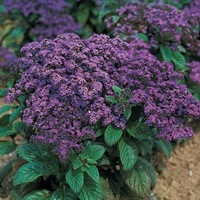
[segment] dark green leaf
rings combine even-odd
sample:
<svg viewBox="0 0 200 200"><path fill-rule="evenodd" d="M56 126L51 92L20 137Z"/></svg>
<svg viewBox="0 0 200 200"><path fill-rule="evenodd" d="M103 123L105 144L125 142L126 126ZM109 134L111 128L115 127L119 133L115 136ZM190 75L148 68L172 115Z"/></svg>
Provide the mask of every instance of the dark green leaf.
<svg viewBox="0 0 200 200"><path fill-rule="evenodd" d="M79 9L78 7L79 13L78 11L77 16L78 22L79 22L83 24L85 24L87 22L89 15L89 11L90 13L89 7L84 5L85 4L80 4Z"/></svg>
<svg viewBox="0 0 200 200"><path fill-rule="evenodd" d="M172 61L175 66L178 70L183 70L188 69L186 67L186 63L185 58L181 53L174 51L172 55Z"/></svg>
<svg viewBox="0 0 200 200"><path fill-rule="evenodd" d="M146 141L144 140L140 141L142 140L137 140L136 143L136 147L137 145L140 154L142 155L146 155L148 152L148 154L152 154L152 149L154 145L153 139L152 141L150 140L146 140Z"/></svg>
<svg viewBox="0 0 200 200"><path fill-rule="evenodd" d="M16 173L14 177L14 185L18 185L24 183L28 183L33 181L39 177L46 174L50 172L49 167L50 166L46 164L48 163L40 162L31 162L29 163L28 163L19 168L19 169Z"/></svg>
<svg viewBox="0 0 200 200"><path fill-rule="evenodd" d="M169 62L172 60L172 53L171 49L167 46L160 46L160 51L164 61Z"/></svg>
<svg viewBox="0 0 200 200"><path fill-rule="evenodd" d="M6 126L2 126L1 128L0 126L0 137L13 135L14 134L16 133L16 130L11 127Z"/></svg>
<svg viewBox="0 0 200 200"><path fill-rule="evenodd" d="M103 192L104 198L102 199L109 200L116 200L115 196L114 196L109 183L108 180L106 180L102 178L100 178L101 186L103 190Z"/></svg>
<svg viewBox="0 0 200 200"><path fill-rule="evenodd" d="M25 122L15 122L13 125L13 127L20 135L25 136L26 136L26 131L28 131L28 128Z"/></svg>
<svg viewBox="0 0 200 200"><path fill-rule="evenodd" d="M48 190L44 189L42 190L40 190L34 191L29 194L22 199L24 200L48 200L48 199L50 200L50 192ZM55 198L54 200L56 200Z"/></svg>
<svg viewBox="0 0 200 200"><path fill-rule="evenodd" d="M138 32L137 37L146 42L149 42L149 40L148 36L142 33L139 33Z"/></svg>
<svg viewBox="0 0 200 200"><path fill-rule="evenodd" d="M142 165L145 170L150 177L151 179L151 187L153 188L155 186L156 182L156 176L155 171L152 165L146 160L140 157L137 162L138 162L138 165Z"/></svg>
<svg viewBox="0 0 200 200"><path fill-rule="evenodd" d="M98 160L98 166L107 166L105 165L109 166L110 164L110 162L108 158L104 155Z"/></svg>
<svg viewBox="0 0 200 200"><path fill-rule="evenodd" d="M6 88L2 89L0 91L0 96L2 97L6 96L8 89Z"/></svg>
<svg viewBox="0 0 200 200"><path fill-rule="evenodd" d="M112 16L112 19L114 24L118 22L120 18L120 16L116 15Z"/></svg>
<svg viewBox="0 0 200 200"><path fill-rule="evenodd" d="M17 109L13 111L11 115L10 114L9 123L11 124L20 116L20 112L26 107L24 105L20 105Z"/></svg>
<svg viewBox="0 0 200 200"><path fill-rule="evenodd" d="M127 184L130 189L131 190L135 193L141 198L144 198L149 194L151 186L151 179L150 177L145 170L145 168L137 162L133 169L128 171L122 171L122 175L126 184Z"/></svg>
<svg viewBox="0 0 200 200"><path fill-rule="evenodd" d="M113 103L117 103L117 101L113 96L107 95L106 94L106 98L109 102Z"/></svg>
<svg viewBox="0 0 200 200"><path fill-rule="evenodd" d="M83 163L78 157L77 159L74 163L74 165L73 169L77 169L81 167L82 165L83 167Z"/></svg>
<svg viewBox="0 0 200 200"><path fill-rule="evenodd" d="M76 193L78 193L81 189L83 185L84 181L84 177L83 172L75 170L70 169L67 173L66 176L66 181L69 185L72 190Z"/></svg>
<svg viewBox="0 0 200 200"><path fill-rule="evenodd" d="M131 143L131 145L126 143L123 139L121 139L118 145L119 149L120 157L121 162L123 166L124 171L129 170L133 167L137 160L138 156L138 152L137 148L134 143Z"/></svg>
<svg viewBox="0 0 200 200"><path fill-rule="evenodd" d="M124 115L128 121L129 117L130 119L131 113L131 109L127 110L124 111Z"/></svg>
<svg viewBox="0 0 200 200"><path fill-rule="evenodd" d="M88 166L90 167L86 168L86 173L96 182L100 181L99 180L99 172L96 166L92 165L93 166Z"/></svg>
<svg viewBox="0 0 200 200"><path fill-rule="evenodd" d="M126 129L129 134L134 137L137 138L137 139L142 141L143 140L147 140L151 141L156 139L155 138L153 131L146 125L142 123L138 122L135 122L131 124L132 125L126 128Z"/></svg>
<svg viewBox="0 0 200 200"><path fill-rule="evenodd" d="M164 154L167 158L168 160L170 158L172 150L173 150L171 142L167 142L162 140L163 139L160 139L155 142L157 148L164 153Z"/></svg>
<svg viewBox="0 0 200 200"><path fill-rule="evenodd" d="M65 192L65 200L77 200L77 198L74 192L69 188L67 188ZM53 199L52 198L52 200L53 200Z"/></svg>
<svg viewBox="0 0 200 200"><path fill-rule="evenodd" d="M96 160L100 159L103 155L105 152L105 148L103 146L99 145L91 145L91 149L90 158Z"/></svg>
<svg viewBox="0 0 200 200"><path fill-rule="evenodd" d="M3 115L0 119L0 126L2 126L9 125L9 119L10 115L8 114Z"/></svg>
<svg viewBox="0 0 200 200"><path fill-rule="evenodd" d="M7 86L10 88L12 88L14 84L14 80L15 81L13 78L11 79L7 82Z"/></svg>
<svg viewBox="0 0 200 200"><path fill-rule="evenodd" d="M57 188L55 192L54 191L51 197L51 200L64 200L64 195L63 190L60 186L59 188Z"/></svg>
<svg viewBox="0 0 200 200"><path fill-rule="evenodd" d="M180 52L185 53L187 52L185 48L181 45L179 45L178 48Z"/></svg>
<svg viewBox="0 0 200 200"><path fill-rule="evenodd" d="M13 160L9 161L2 169L1 167L0 174L0 183L2 183L4 178L9 174L12 172L13 168L13 164L15 161L16 160Z"/></svg>
<svg viewBox="0 0 200 200"><path fill-rule="evenodd" d="M5 106L0 107L0 114L2 114L12 109L14 107L10 105L3 105Z"/></svg>
<svg viewBox="0 0 200 200"><path fill-rule="evenodd" d="M122 131L121 129L113 127L112 125L108 125L108 127L106 129L104 136L105 142L110 146L114 145L115 144L119 141L121 137L123 132Z"/></svg>
<svg viewBox="0 0 200 200"><path fill-rule="evenodd" d="M116 86L112 86L112 88L115 93L115 94L119 94L123 91L122 90L120 87Z"/></svg>
<svg viewBox="0 0 200 200"><path fill-rule="evenodd" d="M102 188L101 188L100 184L95 182L90 178L86 176L85 175L85 179L84 184L79 194L79 196L80 200L102 200L103 196Z"/></svg>
<svg viewBox="0 0 200 200"><path fill-rule="evenodd" d="M17 146L15 143L6 141L0 141L0 156L13 152L16 148Z"/></svg>
<svg viewBox="0 0 200 200"><path fill-rule="evenodd" d="M12 189L9 195L10 196L10 200L22 200L23 198L22 193L21 195L21 191L14 189Z"/></svg>

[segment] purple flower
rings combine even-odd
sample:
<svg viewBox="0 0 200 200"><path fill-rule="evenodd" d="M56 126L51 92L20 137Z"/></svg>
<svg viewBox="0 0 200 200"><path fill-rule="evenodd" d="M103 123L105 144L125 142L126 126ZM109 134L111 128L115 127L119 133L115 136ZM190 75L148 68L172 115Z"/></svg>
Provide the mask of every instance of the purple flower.
<svg viewBox="0 0 200 200"><path fill-rule="evenodd" d="M3 4L5 7L5 12L8 13L17 12L21 14L22 16L22 20L21 25L22 23L23 27L29 26L30 30L29 31L30 36L37 36L39 41L46 38L52 39L56 37L58 35L62 33L73 32L77 31L78 28L80 28L80 25L76 23L72 16L66 13L66 9L67 9L71 6L63 0L53 1L55 0L33 0L29 1L25 0L3 0Z"/></svg>
<svg viewBox="0 0 200 200"><path fill-rule="evenodd" d="M158 137L161 137L167 140L174 140L184 137L188 137L192 134L191 130L183 126L189 117L200 117L200 109L199 102L194 99L185 86L177 83L181 75L175 72L171 64L157 61L154 57L148 54L143 58L137 53L142 50L136 41L129 44L118 38L111 39L105 35L99 35L95 34L86 40L82 40L76 34L64 34L59 36L54 40L45 40L28 44L22 48L22 52L25 56L20 59L20 65L23 72L20 81L10 91L6 98L7 101L12 101L22 94L29 95L23 115L23 121L32 126L35 130L35 134L30 138L34 141L51 145L54 153L58 154L62 161L66 159L69 151L73 149L77 151L81 150L83 146L82 142L87 139L95 139L95 134L93 128L94 124L101 127L111 124L124 130L127 121L124 115L125 110L136 104L142 112L142 116L147 119L145 123L151 126L156 127L159 131ZM119 86L122 90L123 99L114 93L112 86ZM109 95L113 96L117 99L121 99L116 103L112 103L105 97Z"/></svg>
<svg viewBox="0 0 200 200"><path fill-rule="evenodd" d="M193 81L194 83L195 81L195 83L200 85L200 62L198 61L192 61L191 63L187 63L187 66L191 68L190 77Z"/></svg>

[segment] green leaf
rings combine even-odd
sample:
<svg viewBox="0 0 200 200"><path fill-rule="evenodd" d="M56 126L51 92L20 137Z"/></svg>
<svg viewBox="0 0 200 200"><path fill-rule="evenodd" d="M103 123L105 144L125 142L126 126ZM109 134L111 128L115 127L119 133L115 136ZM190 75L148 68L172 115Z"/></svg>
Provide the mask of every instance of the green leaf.
<svg viewBox="0 0 200 200"><path fill-rule="evenodd" d="M82 172L78 170L73 170L71 169L67 172L66 177L66 181L69 185L72 190L76 193L78 193L81 189L83 185L84 181L84 177L83 172Z"/></svg>
<svg viewBox="0 0 200 200"><path fill-rule="evenodd" d="M73 169L77 169L81 167L82 165L83 167L83 162L79 159L81 158L77 158L75 162L74 163Z"/></svg>
<svg viewBox="0 0 200 200"><path fill-rule="evenodd" d="M146 160L140 157L139 159L138 157L138 161L137 161L139 165L142 165L145 170L150 177L151 179L151 187L153 188L156 184L156 174L154 169L152 165Z"/></svg>
<svg viewBox="0 0 200 200"><path fill-rule="evenodd" d="M142 123L138 122L135 122L131 124L132 125L126 128L126 129L129 134L135 138L142 141L143 140L147 140L151 141L156 139L155 138L153 131L146 125Z"/></svg>
<svg viewBox="0 0 200 200"><path fill-rule="evenodd" d="M105 152L105 148L101 145L91 145L91 149L90 158L96 160L100 159L103 155Z"/></svg>
<svg viewBox="0 0 200 200"><path fill-rule="evenodd" d="M67 188L65 192L65 200L77 200L77 198L74 192L69 188ZM53 200L53 199L52 198L52 200Z"/></svg>
<svg viewBox="0 0 200 200"><path fill-rule="evenodd" d="M0 126L0 137L13 135L14 134L16 133L16 130L11 127L6 126L2 126L1 128Z"/></svg>
<svg viewBox="0 0 200 200"><path fill-rule="evenodd" d="M112 17L113 23L115 24L119 21L120 17L121 16L115 15L113 16Z"/></svg>
<svg viewBox="0 0 200 200"><path fill-rule="evenodd" d="M8 114L4 114L0 119L0 126L10 125L9 124L9 119L10 115Z"/></svg>
<svg viewBox="0 0 200 200"><path fill-rule="evenodd" d="M163 139L158 139L160 140L155 141L156 146L159 150L163 152L167 159L169 159L171 155L171 153L173 149L171 142L167 142L162 140Z"/></svg>
<svg viewBox="0 0 200 200"><path fill-rule="evenodd" d="M112 125L108 125L108 126L105 131L104 138L106 143L110 146L114 145L115 144L119 141L121 137L123 132L122 131L121 129L113 127Z"/></svg>
<svg viewBox="0 0 200 200"><path fill-rule="evenodd" d="M0 96L2 97L6 96L8 89L6 88L2 89L0 91Z"/></svg>
<svg viewBox="0 0 200 200"><path fill-rule="evenodd" d="M137 194L140 198L144 198L149 194L151 186L151 179L149 175L147 173L144 167L137 162L133 169L128 171L122 171L122 175L126 184L127 184L130 190Z"/></svg>
<svg viewBox="0 0 200 200"><path fill-rule="evenodd" d="M89 7L84 5L85 4L80 4L79 8L78 6L79 13L78 11L77 16L78 22L79 22L83 24L85 24L87 22L89 15L89 11L90 13Z"/></svg>
<svg viewBox="0 0 200 200"><path fill-rule="evenodd" d="M40 162L30 162L20 167L18 171L16 173L14 177L14 184L15 186L23 183L27 183L31 182L35 180L39 177L44 175L50 172L49 167L50 166L46 164L48 163Z"/></svg>
<svg viewBox="0 0 200 200"><path fill-rule="evenodd" d="M180 52L185 53L187 52L185 48L181 45L179 45L178 48Z"/></svg>
<svg viewBox="0 0 200 200"><path fill-rule="evenodd" d="M138 32L137 37L146 42L149 42L149 40L148 36L142 33L139 33Z"/></svg>
<svg viewBox="0 0 200 200"><path fill-rule="evenodd" d="M2 183L4 178L8 176L7 175L11 173L13 169L13 163L15 163L15 160L12 160L8 162L5 166L1 167L0 174L0 183Z"/></svg>
<svg viewBox="0 0 200 200"><path fill-rule="evenodd" d="M115 93L115 94L119 94L123 91L122 90L120 87L116 86L112 86L112 88Z"/></svg>
<svg viewBox="0 0 200 200"><path fill-rule="evenodd" d="M172 53L171 49L167 46L160 46L160 51L164 61L169 62L171 62L172 58Z"/></svg>
<svg viewBox="0 0 200 200"><path fill-rule="evenodd" d="M85 175L85 179L84 184L79 194L79 196L80 200L102 200L103 196L102 188L101 188L100 184L95 182L90 178L86 176Z"/></svg>
<svg viewBox="0 0 200 200"><path fill-rule="evenodd" d="M96 182L100 181L99 180L99 172L96 166L92 165L93 166L88 166L90 167L86 168L86 173Z"/></svg>
<svg viewBox="0 0 200 200"><path fill-rule="evenodd" d="M110 102L113 103L117 103L117 99L116 101L115 97L108 95L106 95L106 99Z"/></svg>
<svg viewBox="0 0 200 200"><path fill-rule="evenodd" d="M102 178L100 178L101 186L103 190L104 198L102 199L109 200L116 200L115 195L114 197L113 191L112 191L109 183L108 180L106 180Z"/></svg>
<svg viewBox="0 0 200 200"><path fill-rule="evenodd" d="M64 200L64 199L63 195L64 197L63 191L64 190L60 187L55 190L57 191L54 191L51 197L51 200Z"/></svg>
<svg viewBox="0 0 200 200"><path fill-rule="evenodd" d="M14 84L14 80L15 81L13 78L11 79L7 82L7 86L10 88L12 88Z"/></svg>
<svg viewBox="0 0 200 200"><path fill-rule="evenodd" d="M0 107L0 114L2 114L12 109L14 107L10 105L3 105L5 106Z"/></svg>
<svg viewBox="0 0 200 200"><path fill-rule="evenodd" d="M127 110L124 111L124 115L128 121L129 117L130 118L132 111L131 113L131 109Z"/></svg>
<svg viewBox="0 0 200 200"><path fill-rule="evenodd" d="M17 109L13 111L11 115L10 114L9 123L11 124L19 117L20 113L25 107L24 105L20 105Z"/></svg>
<svg viewBox="0 0 200 200"><path fill-rule="evenodd" d="M16 149L17 145L15 143L6 141L0 141L0 156L11 153L12 152Z"/></svg>
<svg viewBox="0 0 200 200"><path fill-rule="evenodd" d="M188 68L186 68L186 63L185 58L182 54L176 51L174 51L172 55L172 61L176 68L180 70L184 70Z"/></svg>
<svg viewBox="0 0 200 200"><path fill-rule="evenodd" d="M16 122L13 124L13 128L21 135L25 137L26 135L26 131L28 131L28 127L25 122Z"/></svg>
<svg viewBox="0 0 200 200"><path fill-rule="evenodd" d="M44 189L42 190L40 190L34 191L29 194L22 199L24 200L48 200L48 199L50 200L50 192L48 190ZM56 200L55 198L54 200Z"/></svg>
<svg viewBox="0 0 200 200"><path fill-rule="evenodd" d="M0 12L4 12L5 8L3 5L0 5Z"/></svg>
<svg viewBox="0 0 200 200"><path fill-rule="evenodd" d="M9 197L10 195L10 200L22 200L23 198L22 193L21 195L21 191L14 189L13 188L10 192Z"/></svg>
<svg viewBox="0 0 200 200"><path fill-rule="evenodd" d="M180 0L180 3L183 5L190 3L191 0Z"/></svg>
<svg viewBox="0 0 200 200"><path fill-rule="evenodd" d="M143 156L147 154L148 152L148 154L152 154L152 149L154 145L153 139L152 141L150 140L144 140L140 141L142 140L137 140L136 143L135 143L139 151L139 154L143 155Z"/></svg>
<svg viewBox="0 0 200 200"><path fill-rule="evenodd" d="M137 160L138 156L138 152L137 148L134 143L131 143L131 145L126 143L123 139L121 139L118 145L119 149L120 157L121 162L123 166L124 171L129 170L133 167Z"/></svg>
<svg viewBox="0 0 200 200"><path fill-rule="evenodd" d="M110 162L108 158L104 155L98 160L98 166L109 166L110 164Z"/></svg>

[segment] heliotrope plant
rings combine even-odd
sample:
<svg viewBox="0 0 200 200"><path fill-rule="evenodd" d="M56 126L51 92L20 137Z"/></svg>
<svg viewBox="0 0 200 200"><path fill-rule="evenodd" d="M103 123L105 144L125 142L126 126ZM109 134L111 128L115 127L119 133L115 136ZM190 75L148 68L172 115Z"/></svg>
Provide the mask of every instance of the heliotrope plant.
<svg viewBox="0 0 200 200"><path fill-rule="evenodd" d="M122 38L129 42L135 38L139 38L149 45L149 51L160 60L162 60L173 63L175 69L185 74L185 78L183 81L188 87L194 95L195 97L200 98L198 86L200 85L195 84L197 81L192 79L193 75L189 74L193 74L194 68L191 69L189 63L194 62L198 63L200 52L199 54L200 47L199 32L200 16L198 11L199 9L199 1L194 0L192 1L160 1L160 3L154 1L149 4L146 2L137 2L132 4L123 6L112 15L107 17L105 20L108 27L114 35Z"/></svg>
<svg viewBox="0 0 200 200"><path fill-rule="evenodd" d="M71 5L63 0L54 1L52 0L35 0L31 1L21 0L16 1L14 0L2 0L2 5L1 16L4 20L0 23L2 27L9 23L11 26L5 33L1 40L1 44L9 36L9 40L5 41L8 43L14 36L15 45L11 43L12 44L5 44L13 47L11 48L15 48L16 42L18 48L24 45L29 42L36 40L42 41L40 40L47 38L51 39L56 37L58 34L72 32L76 32L80 28L80 24L76 23L73 17L69 13Z"/></svg>
<svg viewBox="0 0 200 200"><path fill-rule="evenodd" d="M19 61L19 67L22 72L21 78L9 91L5 99L7 102L18 101L20 105L8 117L8 121L4 130L4 134L12 137L18 133L22 134L26 139L17 149L17 155L27 162L21 166L14 176L14 189L11 194L12 198L25 200L37 198L50 199L78 199L83 200L88 199L92 200L105 199L132 199L145 198L155 184L155 173L151 165L151 154L155 148L161 149L168 157L171 149L170 143L162 141L179 140L193 135L192 129L186 126L187 118L200 118L200 103L194 99L185 86L177 83L182 75L174 71L173 67L170 63L157 61L150 53L142 58L140 46L135 43L129 44L118 38L112 39L105 35L94 35L85 41L74 34L64 34L59 36L54 40L46 40L30 43L22 48L23 57ZM1 142L1 155L13 151L17 146L12 142ZM1 108L1 112L15 108L7 105ZM22 122L15 121L22 113Z"/></svg>

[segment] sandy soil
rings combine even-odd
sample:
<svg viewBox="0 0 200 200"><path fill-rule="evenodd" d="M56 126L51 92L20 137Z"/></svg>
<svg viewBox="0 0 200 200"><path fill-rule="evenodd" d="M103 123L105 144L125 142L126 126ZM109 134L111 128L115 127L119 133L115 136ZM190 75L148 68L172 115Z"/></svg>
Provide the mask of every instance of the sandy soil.
<svg viewBox="0 0 200 200"><path fill-rule="evenodd" d="M158 176L157 180L157 184L154 190L156 194L158 200L200 200L200 131L194 137L187 142L177 146L173 152L171 158L165 162L165 168L162 173Z"/></svg>

